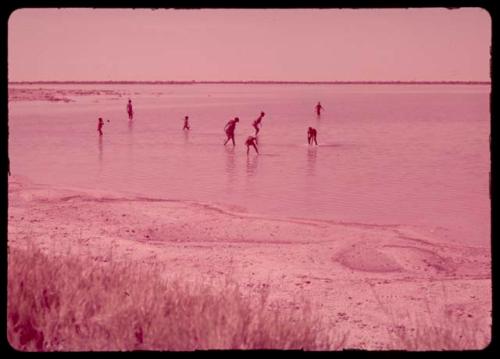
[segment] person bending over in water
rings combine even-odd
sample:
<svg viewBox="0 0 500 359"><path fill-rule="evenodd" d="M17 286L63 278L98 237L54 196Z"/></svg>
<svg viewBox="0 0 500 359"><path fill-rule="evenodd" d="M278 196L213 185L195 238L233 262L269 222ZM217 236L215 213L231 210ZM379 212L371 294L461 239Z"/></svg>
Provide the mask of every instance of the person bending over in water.
<svg viewBox="0 0 500 359"><path fill-rule="evenodd" d="M309 127L307 132L308 138L308 143L311 144L312 144L314 140L314 142L317 146L318 144L316 139L317 133L316 129Z"/></svg>
<svg viewBox="0 0 500 359"><path fill-rule="evenodd" d="M317 102L319 103L315 106L317 115L319 118L321 115L321 110L325 109L321 106L320 102Z"/></svg>
<svg viewBox="0 0 500 359"><path fill-rule="evenodd" d="M257 154L259 153L258 150L257 145L257 141L256 137L252 136L249 136L246 141L245 144L247 147L247 155L249 154L249 150L250 146L253 146Z"/></svg>
<svg viewBox="0 0 500 359"><path fill-rule="evenodd" d="M134 119L133 118L133 110L131 101L129 98L127 106L127 111L129 119L130 120Z"/></svg>
<svg viewBox="0 0 500 359"><path fill-rule="evenodd" d="M260 131L260 124L265 114L264 112L261 112L260 116L253 122L253 126L255 129L255 136L257 136L259 131Z"/></svg>
<svg viewBox="0 0 500 359"><path fill-rule="evenodd" d="M98 125L97 129L98 131L100 136L102 136L103 135L102 128L104 124L103 120L104 119L100 118L98 120Z"/></svg>
<svg viewBox="0 0 500 359"><path fill-rule="evenodd" d="M226 141L224 143L225 146L229 140L232 140L233 144L233 147L235 144L234 133L237 121L238 123L240 118L236 117L234 119L229 121L225 126L224 129L226 133L227 137Z"/></svg>
<svg viewBox="0 0 500 359"><path fill-rule="evenodd" d="M188 119L188 116L185 116L184 121L183 131L184 130L189 130L190 128L188 121L189 117Z"/></svg>

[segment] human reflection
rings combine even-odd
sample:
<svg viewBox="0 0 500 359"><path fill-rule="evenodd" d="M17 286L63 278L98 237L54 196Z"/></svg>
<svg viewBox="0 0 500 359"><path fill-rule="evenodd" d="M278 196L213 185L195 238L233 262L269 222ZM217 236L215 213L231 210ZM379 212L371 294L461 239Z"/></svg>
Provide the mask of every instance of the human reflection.
<svg viewBox="0 0 500 359"><path fill-rule="evenodd" d="M189 135L190 131L183 131L184 143L186 146L189 142Z"/></svg>
<svg viewBox="0 0 500 359"><path fill-rule="evenodd" d="M129 149L132 146L133 142L133 137L134 121L128 121L127 128L128 126L128 141Z"/></svg>
<svg viewBox="0 0 500 359"><path fill-rule="evenodd" d="M132 156L133 147L134 139L133 133L134 125L134 121L129 120L127 125L128 129L127 142L127 149L129 160Z"/></svg>
<svg viewBox="0 0 500 359"><path fill-rule="evenodd" d="M98 136L98 153L99 165L99 169L102 169L103 153L103 136Z"/></svg>
<svg viewBox="0 0 500 359"><path fill-rule="evenodd" d="M317 148L315 147L308 147L307 156L307 175L314 176L315 174L316 160L317 152Z"/></svg>
<svg viewBox="0 0 500 359"><path fill-rule="evenodd" d="M129 133L132 133L133 129L133 126L134 122L132 121L128 121L128 127Z"/></svg>
<svg viewBox="0 0 500 359"><path fill-rule="evenodd" d="M225 151L226 159L226 172L229 184L233 184L236 176L235 149L236 148L232 147L227 146L229 147L224 147Z"/></svg>
<svg viewBox="0 0 500 359"><path fill-rule="evenodd" d="M257 170L258 160L259 156L247 156L247 158L246 171L248 176L254 176Z"/></svg>

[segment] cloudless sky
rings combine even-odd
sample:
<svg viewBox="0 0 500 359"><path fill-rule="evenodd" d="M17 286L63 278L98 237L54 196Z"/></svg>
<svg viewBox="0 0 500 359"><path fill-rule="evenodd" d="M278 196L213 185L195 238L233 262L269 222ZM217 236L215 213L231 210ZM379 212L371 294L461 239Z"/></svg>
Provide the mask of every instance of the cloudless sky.
<svg viewBox="0 0 500 359"><path fill-rule="evenodd" d="M490 81L491 18L486 11L480 8L442 9L423 9L204 9L200 10L64 9L19 9L10 16L8 27L8 53L9 81L64 80L116 80L156 81L165 80L220 80L333 81L415 81Z"/></svg>

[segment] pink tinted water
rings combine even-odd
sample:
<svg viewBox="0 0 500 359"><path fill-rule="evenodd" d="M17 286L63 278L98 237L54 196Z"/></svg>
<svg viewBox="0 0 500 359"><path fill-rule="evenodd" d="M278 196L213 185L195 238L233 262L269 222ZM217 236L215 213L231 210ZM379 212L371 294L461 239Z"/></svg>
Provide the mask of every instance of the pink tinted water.
<svg viewBox="0 0 500 359"><path fill-rule="evenodd" d="M75 102L19 101L9 103L9 152L12 172L38 183L125 192L152 197L191 200L220 205L236 210L281 217L295 217L387 225L411 225L430 231L440 230L441 236L468 244L486 245L490 240L489 161L489 86L476 85L178 85L14 85L10 87L55 89ZM266 111L259 138L259 157L252 151L247 157L244 141L253 131L251 124L261 111ZM223 127L234 116L241 118L236 130L236 147L222 145L225 138ZM317 127L319 147L307 146L307 126ZM130 96L135 108L135 120L129 124L125 104ZM78 96L67 90L113 90L113 92ZM325 110L320 120L315 117L314 107L320 100ZM105 119L102 139L97 134L97 117ZM182 131L184 115L190 115L191 132Z"/></svg>

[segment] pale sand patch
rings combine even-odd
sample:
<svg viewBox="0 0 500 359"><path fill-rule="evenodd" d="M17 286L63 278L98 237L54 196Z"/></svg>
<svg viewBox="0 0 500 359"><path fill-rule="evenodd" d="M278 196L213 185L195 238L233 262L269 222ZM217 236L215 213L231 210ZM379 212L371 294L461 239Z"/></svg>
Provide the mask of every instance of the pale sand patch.
<svg viewBox="0 0 500 359"><path fill-rule="evenodd" d="M87 90L65 89L43 88L23 88L9 87L8 92L8 100L12 102L17 101L39 101L62 102L74 102L76 97L87 96L98 96L102 95L122 97L124 95L120 92L112 90Z"/></svg>
<svg viewBox="0 0 500 359"><path fill-rule="evenodd" d="M339 261L341 264L350 269L368 272L395 272L403 270L403 268L396 260L379 250L370 245L366 245L362 242L357 244L353 244L351 247L341 251L335 256L335 260Z"/></svg>
<svg viewBox="0 0 500 359"><path fill-rule="evenodd" d="M438 320L443 310L476 324L488 334L491 323L491 268L489 248L465 246L440 240L434 233L401 226L376 226L301 219L273 218L234 211L201 203L164 200L93 191L81 191L36 185L17 177L9 177L8 246L25 247L30 241L49 254L92 258L96 261L136 261L148 266L160 264L162 276L182 278L187 281L206 281L214 284L229 275L250 292L259 285L271 286L271 298L281 300L292 307L297 305L296 298L302 296L312 301L325 318L335 323L338 330L349 332L347 348L386 349L395 343L390 334L395 324L412 327L411 316L426 316L430 302L433 312L429 316Z"/></svg>

